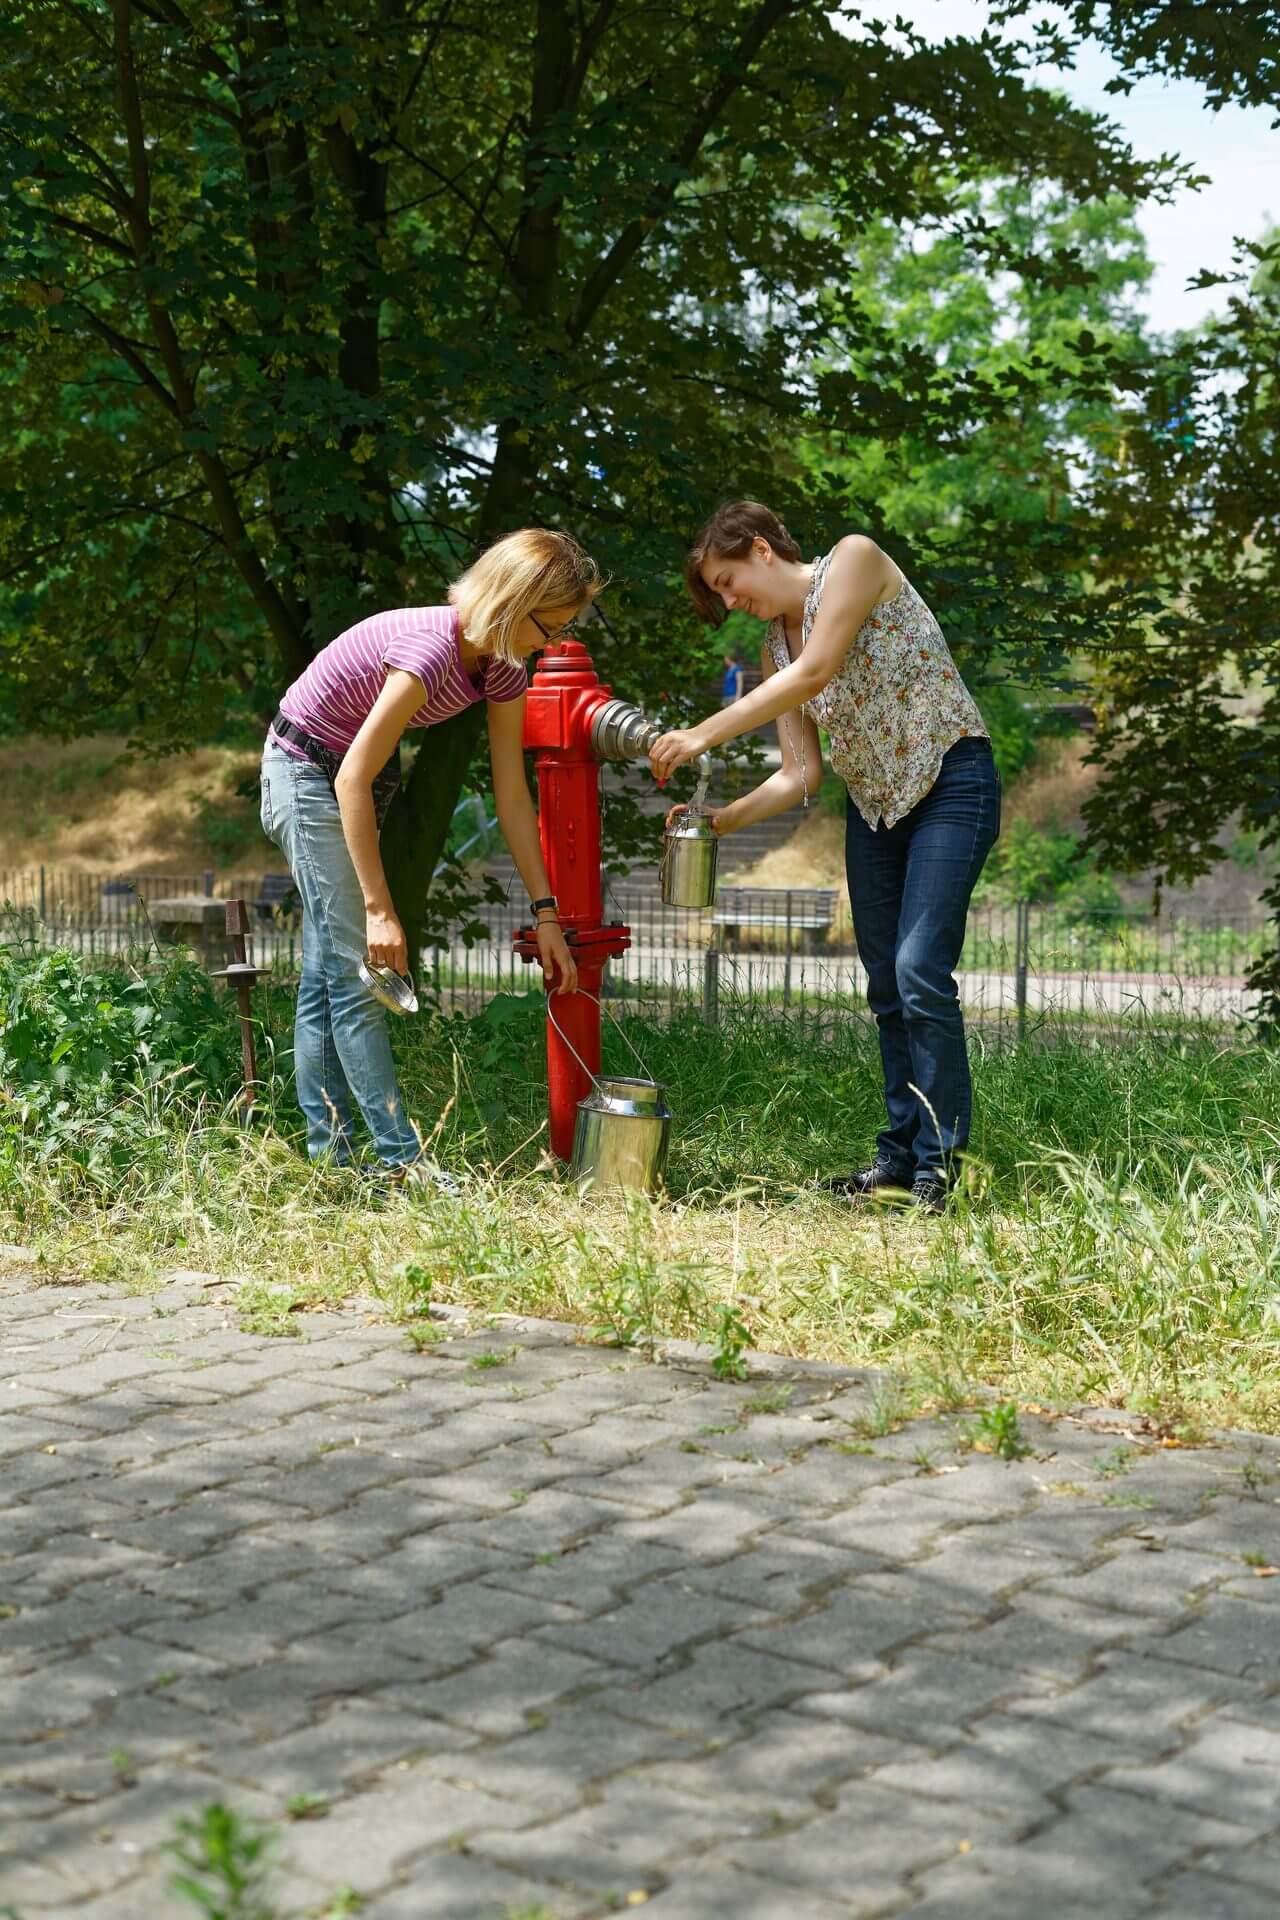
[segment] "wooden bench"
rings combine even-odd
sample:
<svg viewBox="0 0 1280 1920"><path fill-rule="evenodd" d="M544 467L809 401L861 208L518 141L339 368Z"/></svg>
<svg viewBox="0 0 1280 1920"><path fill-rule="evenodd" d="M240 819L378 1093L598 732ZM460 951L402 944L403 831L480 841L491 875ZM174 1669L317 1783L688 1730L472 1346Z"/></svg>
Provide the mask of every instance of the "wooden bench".
<svg viewBox="0 0 1280 1920"><path fill-rule="evenodd" d="M837 895L836 889L756 889L720 887L713 920L723 951L737 951L743 938L763 929L790 931L792 949L815 953L821 948L832 925Z"/></svg>
<svg viewBox="0 0 1280 1920"><path fill-rule="evenodd" d="M259 895L250 903L260 918L270 921L286 922L301 910L301 900L292 874L286 871L263 874Z"/></svg>

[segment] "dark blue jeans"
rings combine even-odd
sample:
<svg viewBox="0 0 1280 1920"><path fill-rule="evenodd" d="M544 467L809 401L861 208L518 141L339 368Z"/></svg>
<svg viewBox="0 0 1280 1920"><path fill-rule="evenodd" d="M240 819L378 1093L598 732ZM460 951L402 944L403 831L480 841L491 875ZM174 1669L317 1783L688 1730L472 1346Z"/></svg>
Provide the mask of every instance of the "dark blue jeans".
<svg viewBox="0 0 1280 1920"><path fill-rule="evenodd" d="M947 1175L953 1156L967 1149L971 1118L971 1086L962 1013L953 971L963 946L969 900L985 860L999 833L1001 791L989 741L972 735L956 742L944 756L935 784L898 824L870 829L850 799L847 806L846 863L856 942L868 977L867 998L878 1024L889 1125L878 1136L879 1151L907 1178L917 1174Z"/></svg>

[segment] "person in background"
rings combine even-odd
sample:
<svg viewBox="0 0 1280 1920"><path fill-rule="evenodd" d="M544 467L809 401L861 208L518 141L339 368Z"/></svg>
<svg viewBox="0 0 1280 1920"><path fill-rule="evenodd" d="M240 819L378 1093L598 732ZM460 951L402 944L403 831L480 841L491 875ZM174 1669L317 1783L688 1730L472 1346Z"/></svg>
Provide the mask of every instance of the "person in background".
<svg viewBox="0 0 1280 1920"><path fill-rule="evenodd" d="M680 765L776 719L782 748L782 767L757 789L712 814L713 829L726 834L809 798L822 774L816 721L829 735L832 766L846 784L846 866L858 953L867 972L867 998L878 1024L888 1121L870 1165L827 1181L833 1192L858 1201L890 1189L919 1208L939 1212L970 1136L972 1095L964 1026L953 970L961 952L972 889L1000 829L1001 791L987 728L957 671L936 618L893 560L866 536L850 535L808 562L778 516L760 502L740 501L721 507L704 526L687 560L685 580L694 604L713 627L737 609L763 620L762 684L725 711L660 737L649 756L660 782Z"/></svg>
<svg viewBox="0 0 1280 1920"><path fill-rule="evenodd" d="M546 872L522 752L528 657L566 637L604 584L594 562L569 535L527 528L497 541L452 585L445 605L393 609L366 618L331 641L285 693L268 735L262 763L262 826L289 864L304 905L303 957L295 1026L295 1075L310 1157L347 1165L355 1159L354 1113L363 1115L380 1168L392 1180L453 1191L457 1183L425 1160L397 1084L385 1012L358 976L359 961L406 972L409 946L392 901L380 853L379 831L399 782L399 746L404 732L426 730L482 701L486 704L495 806L499 824L533 905L544 977L559 993L576 991L576 966L563 936Z"/></svg>
<svg viewBox="0 0 1280 1920"><path fill-rule="evenodd" d="M731 706L742 697L745 683L745 667L736 653L727 653L722 657L725 670L721 690L721 709Z"/></svg>

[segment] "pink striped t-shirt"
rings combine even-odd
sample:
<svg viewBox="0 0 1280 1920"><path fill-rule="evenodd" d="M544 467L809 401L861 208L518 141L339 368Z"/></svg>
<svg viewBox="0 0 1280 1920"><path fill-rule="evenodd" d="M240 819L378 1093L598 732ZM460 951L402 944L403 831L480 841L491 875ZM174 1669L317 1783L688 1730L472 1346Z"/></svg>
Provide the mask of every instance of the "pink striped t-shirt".
<svg viewBox="0 0 1280 1920"><path fill-rule="evenodd" d="M344 755L381 693L388 669L404 669L417 677L425 689L425 700L408 721L409 728L424 728L441 722L482 700L506 703L528 692L526 668L483 655L478 662L479 683L468 676L461 659L458 609L448 606L394 609L367 618L344 632L323 648L279 701L283 714L336 753ZM268 739L295 757L306 758L299 747L279 738L272 729Z"/></svg>

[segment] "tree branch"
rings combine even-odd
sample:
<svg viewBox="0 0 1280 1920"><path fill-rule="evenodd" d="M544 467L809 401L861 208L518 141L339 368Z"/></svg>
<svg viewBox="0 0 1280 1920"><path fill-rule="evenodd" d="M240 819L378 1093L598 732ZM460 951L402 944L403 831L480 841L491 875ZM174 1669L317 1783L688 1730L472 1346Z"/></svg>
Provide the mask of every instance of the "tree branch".
<svg viewBox="0 0 1280 1920"><path fill-rule="evenodd" d="M708 92L672 159L682 176L689 173L705 139L730 100L745 82L746 70L776 26L789 15L799 10L802 0L764 0L742 35L737 47L720 80ZM678 183L674 181L655 190L651 202L652 211L633 219L623 230L583 286L566 330L572 343L578 344L609 292L675 198Z"/></svg>

